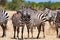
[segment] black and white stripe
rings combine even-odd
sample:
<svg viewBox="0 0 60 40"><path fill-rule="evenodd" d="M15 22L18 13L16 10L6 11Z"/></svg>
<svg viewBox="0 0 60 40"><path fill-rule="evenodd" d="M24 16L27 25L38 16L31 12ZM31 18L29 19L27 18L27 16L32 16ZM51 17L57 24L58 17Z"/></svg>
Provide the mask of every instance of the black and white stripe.
<svg viewBox="0 0 60 40"><path fill-rule="evenodd" d="M45 13L48 15L46 15L46 19L49 23L50 25L52 21L54 24L56 19L57 13L57 11L55 10L48 9L50 10L47 9L49 8L45 9Z"/></svg>
<svg viewBox="0 0 60 40"><path fill-rule="evenodd" d="M6 31L7 27L6 24L7 26L8 17L8 13L4 10L0 9L0 25L2 28L3 32L2 37L6 36Z"/></svg>
<svg viewBox="0 0 60 40"><path fill-rule="evenodd" d="M7 18L9 17L7 12L5 10L1 10L0 13L0 22L4 22L9 19Z"/></svg>
<svg viewBox="0 0 60 40"><path fill-rule="evenodd" d="M32 15L30 16L34 19L35 18L35 19L40 20L40 22L46 21L46 19L44 18L46 18L44 13L39 13L37 12ZM33 15L34 17L32 17Z"/></svg>

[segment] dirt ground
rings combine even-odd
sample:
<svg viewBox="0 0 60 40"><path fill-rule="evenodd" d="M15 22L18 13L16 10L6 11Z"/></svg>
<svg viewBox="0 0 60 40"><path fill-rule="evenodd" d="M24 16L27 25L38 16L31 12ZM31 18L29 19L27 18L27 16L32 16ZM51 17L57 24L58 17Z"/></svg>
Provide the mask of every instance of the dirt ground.
<svg viewBox="0 0 60 40"><path fill-rule="evenodd" d="M53 29L51 29L49 24L47 23L49 22L46 22L45 29L45 38L43 38L43 34L42 30L40 34L39 37L40 35L39 39L35 39L37 35L38 32L37 29L34 29L33 35L34 39L31 39L30 38L31 38L31 32L30 34L29 39L28 39L25 39L28 37L27 32L26 26L25 25L24 32L24 40L56 40L60 40L60 38L58 38L56 37L56 33L55 28ZM8 11L9 15L8 13L9 17L9 19L7 24L6 37L2 38L1 36L0 39L1 40L19 40L17 39L13 39L13 27L11 19L12 16L15 11ZM0 26L0 37L2 34L2 28ZM20 29L19 38L21 38L21 27Z"/></svg>

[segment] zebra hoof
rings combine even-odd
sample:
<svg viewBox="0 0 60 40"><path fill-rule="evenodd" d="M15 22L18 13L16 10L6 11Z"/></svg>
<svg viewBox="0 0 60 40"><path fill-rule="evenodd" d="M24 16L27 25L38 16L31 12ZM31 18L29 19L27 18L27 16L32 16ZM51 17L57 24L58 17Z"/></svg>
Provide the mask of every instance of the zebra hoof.
<svg viewBox="0 0 60 40"><path fill-rule="evenodd" d="M16 39L14 36L13 39Z"/></svg>
<svg viewBox="0 0 60 40"><path fill-rule="evenodd" d="M16 39L15 35L13 38L14 39Z"/></svg>
<svg viewBox="0 0 60 40"><path fill-rule="evenodd" d="M60 34L59 37L60 39Z"/></svg>
<svg viewBox="0 0 60 40"><path fill-rule="evenodd" d="M11 39L18 39L16 37L12 37Z"/></svg>
<svg viewBox="0 0 60 40"><path fill-rule="evenodd" d="M17 38L19 39L18 35Z"/></svg>
<svg viewBox="0 0 60 40"><path fill-rule="evenodd" d="M4 37L3 35L2 37Z"/></svg>
<svg viewBox="0 0 60 40"><path fill-rule="evenodd" d="M42 37L45 38L45 37L46 36Z"/></svg>
<svg viewBox="0 0 60 40"><path fill-rule="evenodd" d="M21 37L22 39L24 38L22 37Z"/></svg>
<svg viewBox="0 0 60 40"><path fill-rule="evenodd" d="M5 37L7 35L2 35L2 37Z"/></svg>
<svg viewBox="0 0 60 40"><path fill-rule="evenodd" d="M40 37L37 36L36 38L38 39Z"/></svg>
<svg viewBox="0 0 60 40"><path fill-rule="evenodd" d="M57 38L60 38L60 36L57 36Z"/></svg>

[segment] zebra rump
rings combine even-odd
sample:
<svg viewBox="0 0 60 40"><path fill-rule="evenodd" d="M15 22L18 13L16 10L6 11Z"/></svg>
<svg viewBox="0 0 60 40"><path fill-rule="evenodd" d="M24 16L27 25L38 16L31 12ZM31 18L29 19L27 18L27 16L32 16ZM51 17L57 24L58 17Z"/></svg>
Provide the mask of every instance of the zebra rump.
<svg viewBox="0 0 60 40"><path fill-rule="evenodd" d="M8 17L9 17L7 12L5 10L1 10L0 13L0 23L2 23L6 21L7 19L8 21Z"/></svg>

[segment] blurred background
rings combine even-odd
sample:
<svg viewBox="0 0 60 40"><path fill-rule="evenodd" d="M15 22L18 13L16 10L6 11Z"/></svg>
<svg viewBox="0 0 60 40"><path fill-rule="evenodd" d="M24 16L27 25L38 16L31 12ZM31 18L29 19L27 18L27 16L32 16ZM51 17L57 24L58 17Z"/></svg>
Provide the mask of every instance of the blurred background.
<svg viewBox="0 0 60 40"><path fill-rule="evenodd" d="M51 9L55 9L60 8L60 0L0 0L0 8L3 8L7 10L18 10L22 8L22 6L29 6L35 9L45 10L43 9L46 7L50 7Z"/></svg>

